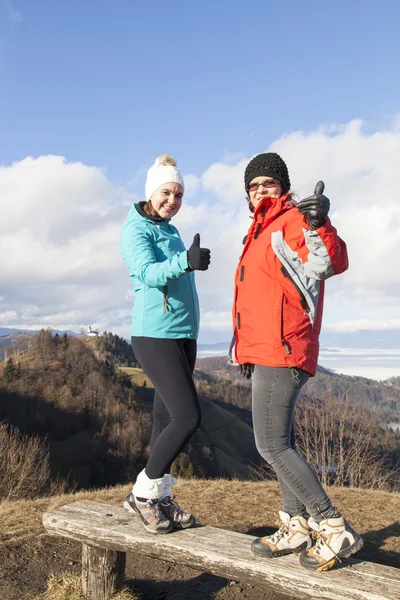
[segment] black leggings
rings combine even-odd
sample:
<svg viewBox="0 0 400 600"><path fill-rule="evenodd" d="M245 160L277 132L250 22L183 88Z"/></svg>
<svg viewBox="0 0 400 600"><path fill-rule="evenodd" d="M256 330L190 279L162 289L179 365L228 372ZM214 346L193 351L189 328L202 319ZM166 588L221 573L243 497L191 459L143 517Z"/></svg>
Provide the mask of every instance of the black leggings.
<svg viewBox="0 0 400 600"><path fill-rule="evenodd" d="M195 385L193 379L193 372L196 360L197 344L196 340L188 339L173 339L142 337L133 336L131 340L133 351L138 362L155 387L155 393L153 411L153 427L150 445L150 456L144 471L150 479L157 479L170 472L171 465L200 424L201 418L200 406Z"/></svg>

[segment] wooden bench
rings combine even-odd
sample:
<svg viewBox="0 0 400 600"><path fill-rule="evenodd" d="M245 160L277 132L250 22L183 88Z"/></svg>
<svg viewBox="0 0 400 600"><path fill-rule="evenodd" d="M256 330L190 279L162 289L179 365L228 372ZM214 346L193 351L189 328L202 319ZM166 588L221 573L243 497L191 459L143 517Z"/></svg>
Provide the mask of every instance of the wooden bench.
<svg viewBox="0 0 400 600"><path fill-rule="evenodd" d="M146 532L135 516L130 516L124 509L88 501L78 501L44 514L43 523L45 530L51 534L68 538L82 543L82 583L84 595L90 600L107 600L122 587L124 581L126 553L132 552L200 570L230 579L283 593L300 599L304 598L342 600L391 600L400 599L400 569L350 559L334 570L321 574L304 570L299 564L298 558L293 555L267 560L254 556L250 549L253 536L206 526L173 532L167 535L152 535Z"/></svg>

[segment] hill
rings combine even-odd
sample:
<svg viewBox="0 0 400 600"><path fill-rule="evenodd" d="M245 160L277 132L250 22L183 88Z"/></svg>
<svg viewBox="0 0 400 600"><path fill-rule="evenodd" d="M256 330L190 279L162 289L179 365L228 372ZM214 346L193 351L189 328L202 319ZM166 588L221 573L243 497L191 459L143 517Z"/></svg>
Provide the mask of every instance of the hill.
<svg viewBox="0 0 400 600"><path fill-rule="evenodd" d="M10 353L15 353L24 351L30 347L33 342L33 338L32 334L25 333L19 332L18 332L0 336L0 361L7 359Z"/></svg>
<svg viewBox="0 0 400 600"><path fill-rule="evenodd" d="M390 474L391 485L397 488L400 484L400 473L398 467L400 460L400 434L393 424L400 416L400 390L393 385L388 385L368 379L335 374L325 368L319 368L316 377L310 379L303 389L297 407L296 431L299 449L305 454L316 470L320 471L322 480L326 483L339 479L338 465L347 462L350 470L354 469L361 456L364 460L364 466L359 468L365 475L364 483L356 483L351 474L343 475L342 484L346 482L352 485L367 485L367 479L372 480L385 474ZM198 358L196 374L199 392L206 395L216 403L232 411L251 426L251 384L241 377L237 367L227 365L225 357ZM326 476L327 472L335 473L333 477ZM388 423L392 423L392 428L388 428ZM375 475L371 478L375 468Z"/></svg>
<svg viewBox="0 0 400 600"><path fill-rule="evenodd" d="M27 436L21 444L26 447L39 438L49 449L49 472L39 494L59 479L64 486L75 485L78 489L130 482L146 462L150 437L153 390L150 382L136 365L130 344L110 332L98 337L71 337L43 331L35 337L32 347L14 356L14 361L0 364L0 418L16 429L14 442L18 448L18 431ZM366 487L398 486L393 471L400 459L400 437L394 432L383 428L382 411L374 410L351 394L351 384L358 394L362 384L370 394L368 402L377 396L376 382L344 377L347 387L340 396L341 377L322 369L314 381L321 380L320 389L311 393L307 390L298 406L298 444L325 483ZM173 474L185 477L223 477L245 479L264 476L265 471L255 446L252 428L250 383L239 376L236 368L228 368L224 358L198 360L195 376L203 414L201 426L173 465ZM386 399L400 392L393 386L385 386ZM5 445L13 432L0 430Z"/></svg>
<svg viewBox="0 0 400 600"><path fill-rule="evenodd" d="M0 419L29 438L39 438L46 441L49 451L51 482L60 478L79 488L114 484L133 476L146 460L146 447L151 427L150 416L143 411L138 404L136 394L128 377L118 371L113 362L94 350L89 342L74 337L53 335L47 331L43 331L34 338L32 348L14 357L14 370L10 366L10 362L0 364Z"/></svg>
<svg viewBox="0 0 400 600"><path fill-rule="evenodd" d="M80 544L44 535L41 522L43 512L77 500L87 499L118 506L129 490L128 486L117 486L112 488L36 500L32 501L2 502L0 506L0 517L2 525L0 537L0 598L10 600L30 600L45 589L48 576L52 573L68 572L79 575L81 566L81 549ZM186 509L195 513L199 524L210 525L253 535L267 535L276 529L276 514L280 507L280 495L275 482L251 482L212 480L179 480L176 491L178 502ZM253 586L230 585L229 581L186 568L172 566L163 562L147 558L141 558L139 554L127 554L127 577L133 579L136 591L148 600L186 600L190 598L216 598L220 600L293 600L273 594L269 595ZM354 527L364 536L365 545L357 555L357 559L373 561L400 568L400 529L397 520L400 510L400 495L385 492L337 488L330 488L329 493Z"/></svg>
<svg viewBox="0 0 400 600"><path fill-rule="evenodd" d="M400 421L400 378L391 378L384 382L379 382L368 378L338 374L318 366L317 375L309 379L307 383L302 390L303 395L322 397L329 397L335 399L347 397L351 403L359 405L376 413L383 424L395 421ZM208 374L233 381L246 383L240 375L237 367L228 365L226 357L219 357L198 358L196 365L198 369ZM250 408L250 396L245 407Z"/></svg>
<svg viewBox="0 0 400 600"><path fill-rule="evenodd" d="M84 337L54 336L48 331L43 331L34 338L32 347L15 355L13 361L0 363L0 419L26 436L25 441L38 437L46 442L49 452L49 472L47 486L59 478L78 488L98 487L131 481L146 462L151 429L152 397L151 385L140 370L130 366L118 366L136 364L130 345L117 336L106 334L98 338ZM235 477L246 479L250 476L249 465L258 464L259 460L250 426L237 416L201 397L203 417L201 426L175 464L173 470L176 475L214 477ZM126 372L135 373L135 377L128 376Z"/></svg>

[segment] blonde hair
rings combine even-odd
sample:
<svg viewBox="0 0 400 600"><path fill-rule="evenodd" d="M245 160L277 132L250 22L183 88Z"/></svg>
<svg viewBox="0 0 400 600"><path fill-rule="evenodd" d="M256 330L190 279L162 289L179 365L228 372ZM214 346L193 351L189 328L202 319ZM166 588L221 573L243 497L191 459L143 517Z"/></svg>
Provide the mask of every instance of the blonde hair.
<svg viewBox="0 0 400 600"><path fill-rule="evenodd" d="M154 208L151 202L151 200L149 200L144 204L143 209L145 213L152 217L158 217L160 216L156 210Z"/></svg>
<svg viewBox="0 0 400 600"><path fill-rule="evenodd" d="M156 158L155 163L157 165L177 167L177 162L175 158L168 154L163 154ZM150 199L144 204L143 210L150 216L155 217L159 216L158 212L154 208L151 203Z"/></svg>

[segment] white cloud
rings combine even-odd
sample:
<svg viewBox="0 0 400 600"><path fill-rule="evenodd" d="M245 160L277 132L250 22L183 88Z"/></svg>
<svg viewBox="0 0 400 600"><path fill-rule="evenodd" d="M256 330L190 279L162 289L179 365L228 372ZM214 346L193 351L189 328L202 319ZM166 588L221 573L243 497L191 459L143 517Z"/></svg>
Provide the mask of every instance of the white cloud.
<svg viewBox="0 0 400 600"><path fill-rule="evenodd" d="M0 167L0 213L7 216L0 223L1 288L0 293L0 326L33 327L40 325L79 330L81 326L90 323L101 330L108 329L129 337L132 289L126 268L119 253L119 231L134 196L125 189L113 186L102 169L68 161L59 156L43 156L36 159L29 157L12 165ZM265 149L279 152L288 164L293 189L302 197L311 194L318 179L323 179L332 204L332 221L347 244L350 258L349 272L327 282L324 323L327 331L399 328L400 270L397 265L400 252L400 210L397 198L397 179L400 160L400 117L389 130L365 133L362 122L356 120L341 126L334 125L309 132L294 132L284 136ZM207 340L230 339L231 306L233 293L233 276L250 221L243 188L243 173L249 158L240 158L235 164L218 163L210 165L202 174L185 176L187 192L182 210L174 220L188 248L195 233L200 232L202 245L212 248L212 265L209 271L196 274L202 312L202 339Z"/></svg>
<svg viewBox="0 0 400 600"><path fill-rule="evenodd" d="M3 326L17 326L26 327L49 326L79 330L81 325L91 323L104 329L116 321L114 317L120 311L126 294L125 268L119 250L119 231L134 196L123 189L112 186L102 170L79 163L68 163L63 157L43 156L36 159L29 157L10 166L0 168L0 203L2 214L7 216L0 223L1 288L0 321Z"/></svg>
<svg viewBox="0 0 400 600"><path fill-rule="evenodd" d="M201 184L201 182L199 178L194 175L188 175L184 176L185 190L185 199L193 197L198 190Z"/></svg>

